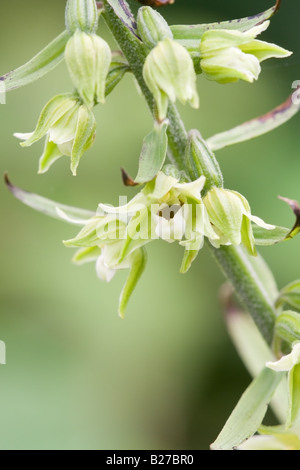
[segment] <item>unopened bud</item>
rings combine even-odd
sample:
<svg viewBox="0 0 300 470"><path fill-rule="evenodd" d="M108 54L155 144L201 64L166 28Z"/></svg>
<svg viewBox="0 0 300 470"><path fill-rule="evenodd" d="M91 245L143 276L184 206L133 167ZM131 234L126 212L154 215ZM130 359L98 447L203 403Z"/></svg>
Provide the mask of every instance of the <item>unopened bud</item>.
<svg viewBox="0 0 300 470"><path fill-rule="evenodd" d="M106 79L108 74L111 61L111 52L107 42L95 34L89 34L78 31L70 38L66 47L65 58L71 78L81 98L88 107L91 107L99 102L104 103L105 99L105 95Z"/></svg>
<svg viewBox="0 0 300 470"><path fill-rule="evenodd" d="M158 43L156 47L152 49L146 59L143 71L144 79L149 89L153 95L157 106L159 119L162 120L166 118L169 102L170 101L174 103L177 99L184 104L188 103L194 108L199 108L199 98L196 87L196 75L192 59L185 48L170 38L166 38Z"/></svg>
<svg viewBox="0 0 300 470"><path fill-rule="evenodd" d="M206 182L204 188L204 192L206 192L213 187L217 187L221 188L223 185L223 177L218 163L213 153L209 148L199 132L196 129L189 132L188 143L186 151L186 161L190 176L194 180L198 178L203 174L206 178Z"/></svg>

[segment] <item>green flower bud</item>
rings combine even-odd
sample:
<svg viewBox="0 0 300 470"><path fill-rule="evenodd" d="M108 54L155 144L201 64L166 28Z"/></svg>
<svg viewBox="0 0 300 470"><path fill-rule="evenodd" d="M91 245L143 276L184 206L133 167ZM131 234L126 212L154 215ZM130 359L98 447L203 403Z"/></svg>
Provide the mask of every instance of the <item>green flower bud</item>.
<svg viewBox="0 0 300 470"><path fill-rule="evenodd" d="M222 245L239 245L243 244L251 255L256 255L253 231L251 225L251 221L268 230L273 230L275 226L266 224L259 218L252 215L248 201L242 195L237 192L228 190L221 188L213 187L206 195L203 200L205 206L211 223L219 237L218 241L211 240L211 243L218 248Z"/></svg>
<svg viewBox="0 0 300 470"><path fill-rule="evenodd" d="M111 61L111 52L107 42L95 34L88 34L77 30L67 43L65 54L66 63L72 80L81 98L88 107L92 107L95 104L105 102L105 95L106 79L108 74Z"/></svg>
<svg viewBox="0 0 300 470"><path fill-rule="evenodd" d="M198 130L193 130L189 132L187 149L186 150L186 162L190 175L193 180L198 178L203 174L206 178L206 182L204 188L204 192L206 192L214 186L219 187L223 187L223 177L218 163L212 151L208 147Z"/></svg>
<svg viewBox="0 0 300 470"><path fill-rule="evenodd" d="M97 30L98 24L98 14L96 2L95 0L68 0L66 8L65 17L66 26L67 30L71 33L75 33L76 30L78 30L89 33L93 33Z"/></svg>
<svg viewBox="0 0 300 470"><path fill-rule="evenodd" d="M26 148L46 136L46 141L44 151L40 159L39 173L44 173L51 167L54 162L64 155L71 157L71 170L75 176L81 155L92 146L94 141L96 128L96 122L93 112L80 102L76 96L71 94L64 94L57 96L50 100L44 108L39 118L37 126L34 132L25 134L16 133L15 136L24 141L21 145Z"/></svg>
<svg viewBox="0 0 300 470"><path fill-rule="evenodd" d="M196 75L194 69L193 62L189 54L183 46L168 38L166 38L157 45L149 54L145 61L143 73L146 84L153 95L157 106L159 119L162 120L166 118L169 101L174 103L177 99L184 104L188 103L195 108L199 108L199 99L196 87Z"/></svg>
<svg viewBox="0 0 300 470"><path fill-rule="evenodd" d="M161 41L167 38L173 39L173 35L170 28L168 24L162 16L156 11L152 8L147 6L139 9L137 19L138 33L145 45L151 49L157 45Z"/></svg>
<svg viewBox="0 0 300 470"><path fill-rule="evenodd" d="M235 82L241 79L251 83L258 78L261 71L260 62L270 58L282 58L290 56L290 52L274 44L254 39L258 35L267 29L270 23L268 20L263 23L245 32L229 30L209 30L204 33L201 39L200 48L201 59L200 64L202 70L208 79L223 83Z"/></svg>

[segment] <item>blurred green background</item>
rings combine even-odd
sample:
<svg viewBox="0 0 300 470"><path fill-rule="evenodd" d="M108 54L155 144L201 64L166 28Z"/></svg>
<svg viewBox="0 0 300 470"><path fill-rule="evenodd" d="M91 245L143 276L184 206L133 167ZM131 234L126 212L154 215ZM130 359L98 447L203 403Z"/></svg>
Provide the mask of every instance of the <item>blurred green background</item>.
<svg viewBox="0 0 300 470"><path fill-rule="evenodd" d="M224 280L208 251L202 251L188 274L179 275L182 248L154 241L149 247L149 263L131 301L124 322L117 317L118 298L126 273L120 272L108 286L96 279L94 266L75 267L70 262L73 251L65 248L61 241L75 235L77 229L46 217L22 205L11 196L2 183L0 187L0 212L1 218L0 337L7 345L7 366L0 366L0 449L206 449L215 438L250 379L228 337L217 294ZM38 82L9 94L6 105L0 105L1 175L7 170L14 184L67 204L96 209L98 202L117 204L119 195L131 196L134 190L124 188L119 174L121 166L134 176L143 137L151 128L151 119L142 98L137 94L132 78L128 75L108 99L107 104L96 109L98 131L95 145L82 159L77 178L71 177L68 158L59 161L45 176L37 176L38 158L42 149L42 142L26 150L20 147L12 132L33 131L40 109L54 95L72 88L63 63L53 72ZM300 79L300 55L298 31L300 8L299 0L287 0L264 37L294 51L294 55L286 61L269 61L263 65L263 72L258 83L221 86L199 77L200 111L179 107L188 128L199 128L205 138L269 110L288 98L293 80ZM281 195L300 200L299 171L299 116L277 131L250 142L218 152L227 187L240 191L249 199L254 213L271 223L290 226L293 222L292 212L276 196ZM64 1L0 0L0 75L21 65L64 29ZM223 20L255 13L271 6L273 1L177 0L175 5L160 10L170 23L190 23ZM280 287L299 277L299 257L300 239L261 251L274 271ZM105 25L101 23L101 33L109 39Z"/></svg>

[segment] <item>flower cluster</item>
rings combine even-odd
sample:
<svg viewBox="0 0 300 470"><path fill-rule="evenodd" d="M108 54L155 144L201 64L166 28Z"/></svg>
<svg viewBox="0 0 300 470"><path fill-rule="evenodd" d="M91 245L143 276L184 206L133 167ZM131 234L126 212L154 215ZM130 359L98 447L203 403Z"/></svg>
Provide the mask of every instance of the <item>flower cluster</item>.
<svg viewBox="0 0 300 470"><path fill-rule="evenodd" d="M71 171L75 176L81 156L92 146L95 139L96 127L96 121L92 109L96 104L105 102L105 96L106 82L112 58L111 52L107 43L95 33L98 25L98 14L95 0L68 0L66 11L66 25L70 35L65 50L65 59L71 80L76 90L73 94L69 93L56 96L49 101L42 111L36 128L33 133L15 133L16 137L25 141L20 145L27 147L38 141L46 135L46 141L43 153L40 159L39 168L39 173L45 173L54 162L64 155L71 158Z"/></svg>

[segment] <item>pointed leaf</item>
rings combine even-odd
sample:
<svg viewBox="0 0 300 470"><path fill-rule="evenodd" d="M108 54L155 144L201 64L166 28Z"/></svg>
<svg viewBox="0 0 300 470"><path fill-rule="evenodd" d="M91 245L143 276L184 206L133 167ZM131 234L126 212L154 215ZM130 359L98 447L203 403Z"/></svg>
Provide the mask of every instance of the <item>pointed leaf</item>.
<svg viewBox="0 0 300 470"><path fill-rule="evenodd" d="M232 129L215 135L206 140L210 148L214 151L239 143L249 140L267 133L275 129L291 119L300 109L300 100L296 99L293 93L285 102L268 113L264 115L249 121Z"/></svg>
<svg viewBox="0 0 300 470"><path fill-rule="evenodd" d="M84 225L96 214L90 211L69 206L61 204L33 193L23 190L13 185L8 178L7 173L5 176L5 182L8 188L14 196L26 205L53 218L67 221L75 225Z"/></svg>
<svg viewBox="0 0 300 470"><path fill-rule="evenodd" d="M256 432L262 422L267 410L267 407L277 387L284 375L283 373L277 373L269 369L264 368L257 378L253 381L244 393L238 403L215 442L210 446L214 450L233 450Z"/></svg>
<svg viewBox="0 0 300 470"><path fill-rule="evenodd" d="M252 227L256 245L264 246L268 246L276 244L286 240L286 238L290 232L290 229L283 227L276 226L273 230L268 230L255 224L252 224Z"/></svg>
<svg viewBox="0 0 300 470"><path fill-rule="evenodd" d="M137 26L136 22L127 2L123 0L107 0L107 2L113 9L115 13L118 17L131 32L138 38L137 30Z"/></svg>
<svg viewBox="0 0 300 470"><path fill-rule="evenodd" d="M152 180L162 168L166 158L168 143L167 133L168 121L164 121L161 123L155 123L155 126L151 133L146 136L144 140L139 162L139 170L135 182L142 184Z"/></svg>
<svg viewBox="0 0 300 470"><path fill-rule="evenodd" d="M67 31L64 31L41 51L28 62L15 70L8 73L0 78L0 81L4 81L7 92L24 86L37 80L55 68L63 59L65 47L70 35Z"/></svg>
<svg viewBox="0 0 300 470"><path fill-rule="evenodd" d="M127 280L121 293L119 304L119 314L121 318L124 318L125 312L128 302L135 287L138 281L144 270L146 263L147 258L145 248L140 248L142 249L138 249L131 254L131 267L129 275Z"/></svg>

